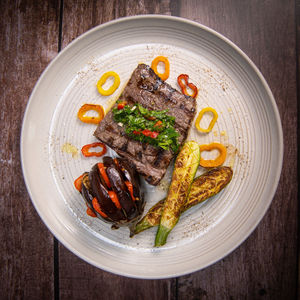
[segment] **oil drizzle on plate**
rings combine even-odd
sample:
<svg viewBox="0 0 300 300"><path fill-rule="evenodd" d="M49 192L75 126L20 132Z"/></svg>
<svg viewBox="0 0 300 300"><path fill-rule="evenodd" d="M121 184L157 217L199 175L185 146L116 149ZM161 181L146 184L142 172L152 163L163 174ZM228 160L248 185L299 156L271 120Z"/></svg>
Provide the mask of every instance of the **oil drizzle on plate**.
<svg viewBox="0 0 300 300"><path fill-rule="evenodd" d="M79 151L75 146L70 143L67 142L63 144L61 148L62 152L71 154L73 158L78 157L79 153Z"/></svg>

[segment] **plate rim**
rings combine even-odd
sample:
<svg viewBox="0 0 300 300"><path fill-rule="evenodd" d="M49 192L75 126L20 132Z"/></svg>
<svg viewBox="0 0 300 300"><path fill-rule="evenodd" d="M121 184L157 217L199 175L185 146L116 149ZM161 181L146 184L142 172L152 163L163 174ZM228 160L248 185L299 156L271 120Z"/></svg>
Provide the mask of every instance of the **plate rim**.
<svg viewBox="0 0 300 300"><path fill-rule="evenodd" d="M262 220L269 208L272 202L278 186L282 170L284 149L283 140L283 133L281 119L276 102L271 90L262 74L256 65L252 61L239 47L226 37L214 30L204 25L182 17L156 14L147 14L145 15L130 16L118 18L96 26L80 35L72 41L54 57L40 75L31 93L23 116L20 140L20 155L22 172L26 187L32 203L43 222L52 234L69 250L85 261L98 268L115 274L132 278L147 279L156 279L171 278L188 274L204 269L219 261L231 253L242 244L254 231ZM72 47L78 43L87 36L94 32L99 31L109 26L114 26L124 22L129 22L143 19L154 19L168 20L186 23L208 32L217 38L222 40L237 52L247 63L258 77L271 103L274 113L275 120L277 125L276 131L280 142L278 152L279 159L274 181L269 198L270 199L264 209L254 223L252 227L248 231L246 236L235 245L226 251L223 256L213 260L205 265L200 267L196 267L192 270L188 270L174 274L170 274L167 276L153 275L141 277L141 276L132 274L132 272L121 272L113 268L101 267L81 253L58 232L55 231L45 220L36 202L33 198L33 193L29 184L29 180L26 175L26 169L24 160L25 152L24 140L26 124L31 104L38 89L40 84L49 71L59 58Z"/></svg>

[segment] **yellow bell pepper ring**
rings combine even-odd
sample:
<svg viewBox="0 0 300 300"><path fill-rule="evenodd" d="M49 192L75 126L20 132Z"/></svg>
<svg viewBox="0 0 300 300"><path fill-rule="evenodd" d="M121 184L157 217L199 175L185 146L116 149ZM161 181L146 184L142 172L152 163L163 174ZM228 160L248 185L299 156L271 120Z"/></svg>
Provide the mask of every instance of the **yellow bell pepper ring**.
<svg viewBox="0 0 300 300"><path fill-rule="evenodd" d="M157 56L152 62L151 67L158 76L164 81L168 79L170 72L170 66L169 61L166 57L162 56ZM164 73L160 73L157 71L157 67L160 61L164 63L165 71Z"/></svg>
<svg viewBox="0 0 300 300"><path fill-rule="evenodd" d="M209 168L221 166L225 161L227 153L227 151L226 147L222 144L217 142L212 142L214 143L200 145L200 151L201 153L205 151L211 151L215 149L219 151L219 155L213 160L206 160L201 157L199 165L205 168Z"/></svg>
<svg viewBox="0 0 300 300"><path fill-rule="evenodd" d="M99 93L104 96L108 96L114 93L119 86L120 84L120 78L118 74L116 72L112 71L107 71L109 72L104 73L101 77L97 83L97 88ZM112 85L106 90L102 87L110 76L114 78L114 81Z"/></svg>
<svg viewBox="0 0 300 300"><path fill-rule="evenodd" d="M218 118L218 114L215 109L211 108L212 107L208 107L203 109L202 109L199 114L195 122L195 125L198 131L205 133L207 133L211 131L215 124ZM208 112L210 112L213 114L213 118L211 120L209 125L207 129L203 129L200 125L201 120L204 114Z"/></svg>

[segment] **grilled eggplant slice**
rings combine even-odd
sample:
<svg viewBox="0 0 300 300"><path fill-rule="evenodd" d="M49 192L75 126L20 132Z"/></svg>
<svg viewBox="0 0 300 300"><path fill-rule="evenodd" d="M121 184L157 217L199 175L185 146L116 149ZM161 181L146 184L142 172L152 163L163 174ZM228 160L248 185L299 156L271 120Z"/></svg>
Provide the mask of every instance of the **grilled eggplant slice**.
<svg viewBox="0 0 300 300"><path fill-rule="evenodd" d="M133 164L132 164L125 159L123 158L119 158L119 157L114 159L119 168L123 176L124 180L131 183L132 185L132 195L134 199L136 205L139 212L139 214L143 211L144 205L143 196L142 192L140 188L140 178Z"/></svg>
<svg viewBox="0 0 300 300"><path fill-rule="evenodd" d="M124 215L130 219L137 217L138 213L135 203L131 197L126 185L119 170L117 166L112 158L107 156L103 158L103 162L105 167L106 167L106 172L108 177L111 184L112 190L116 193L123 211Z"/></svg>
<svg viewBox="0 0 300 300"><path fill-rule="evenodd" d="M144 198L140 188L138 176L136 171L132 166L121 159L119 160L107 156L103 158L103 164L95 164L92 168L90 172L85 172L82 179L81 194L89 208L101 219L112 224L112 228L117 228L120 226L128 226L131 228L137 223L143 212L144 204ZM104 166L105 174L103 174L103 168L100 173L99 165ZM105 178L102 177L106 174Z"/></svg>
<svg viewBox="0 0 300 300"><path fill-rule="evenodd" d="M92 168L92 169L89 174L90 183L91 185L91 193L94 199L95 198L96 198L100 206L102 211L113 221L120 221L124 219L125 219L122 214L116 207L114 203L112 201L109 195L108 191L101 182L100 175L97 164Z"/></svg>

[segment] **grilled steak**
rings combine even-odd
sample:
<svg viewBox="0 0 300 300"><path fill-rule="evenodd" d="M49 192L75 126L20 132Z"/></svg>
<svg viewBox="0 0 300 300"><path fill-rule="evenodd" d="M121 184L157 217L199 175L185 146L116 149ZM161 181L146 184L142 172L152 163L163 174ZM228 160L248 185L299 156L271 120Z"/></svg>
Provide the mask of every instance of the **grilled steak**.
<svg viewBox="0 0 300 300"><path fill-rule="evenodd" d="M176 90L159 78L150 67L144 64L139 64L134 71L119 100L125 100L129 105L137 103L150 110L163 110L168 109L168 114L175 117L175 128L180 134L178 140L180 145L185 141L190 127L196 111L196 101L193 97L186 96ZM153 185L157 185L163 177L171 161L175 154L170 150L165 150L137 141L131 139L124 133L124 128L120 126L114 121L112 110L110 110L98 126L94 134L99 140L106 144L123 157L135 165L138 172L143 175L146 181Z"/></svg>

